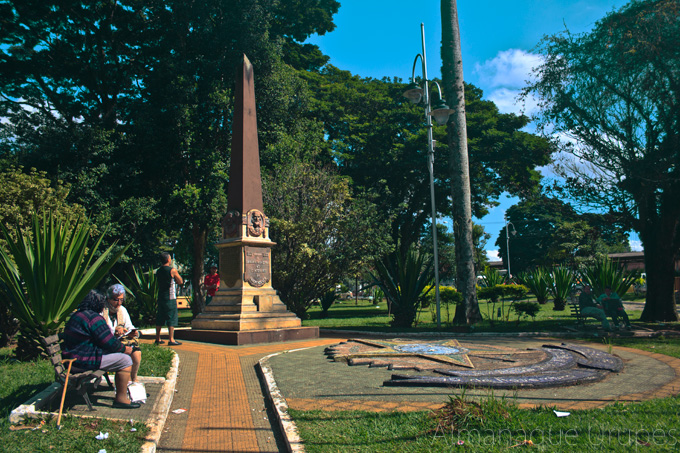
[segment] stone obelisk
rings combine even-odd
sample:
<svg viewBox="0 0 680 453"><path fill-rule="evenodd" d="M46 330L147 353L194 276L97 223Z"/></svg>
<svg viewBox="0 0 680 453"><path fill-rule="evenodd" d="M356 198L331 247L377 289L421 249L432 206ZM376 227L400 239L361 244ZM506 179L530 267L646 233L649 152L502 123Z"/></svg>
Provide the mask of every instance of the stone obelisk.
<svg viewBox="0 0 680 453"><path fill-rule="evenodd" d="M318 327L301 327L301 320L288 310L271 284L271 262L273 242L269 239L269 220L264 213L260 169L253 68L245 54L237 78L233 127L227 213L222 220L222 235L216 246L219 251L219 265L220 285L219 290L205 310L192 321L192 329L181 333L180 338L204 340L226 344L244 344L291 340L318 337Z"/></svg>

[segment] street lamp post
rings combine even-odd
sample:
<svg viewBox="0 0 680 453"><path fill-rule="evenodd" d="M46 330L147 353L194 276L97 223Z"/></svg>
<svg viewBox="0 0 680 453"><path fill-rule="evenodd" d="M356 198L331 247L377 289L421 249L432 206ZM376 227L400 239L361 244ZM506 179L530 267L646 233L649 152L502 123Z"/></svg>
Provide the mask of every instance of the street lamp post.
<svg viewBox="0 0 680 453"><path fill-rule="evenodd" d="M414 60L412 72L412 81L404 95L408 99L413 103L417 104L423 101L425 108L425 115L428 138L428 162L431 202L431 222L433 242L435 282L435 292L436 308L437 328L441 328L440 294L439 289L439 271L436 218L433 165L434 165L434 146L432 118L433 116L439 125L445 125L450 115L453 111L446 106L441 98L441 89L436 81L431 81L437 86L439 94L439 100L433 109L431 103L429 92L429 82L427 72L424 24L421 22L421 31L422 53L417 55ZM422 65L422 72L423 76L422 87L417 84L415 78L416 65L420 57Z"/></svg>
<svg viewBox="0 0 680 453"><path fill-rule="evenodd" d="M510 281L511 275L510 258L509 239L508 226L512 224L513 234L515 236L517 232L514 225L511 221L510 223L505 215L506 243L507 266L508 278L508 282Z"/></svg>

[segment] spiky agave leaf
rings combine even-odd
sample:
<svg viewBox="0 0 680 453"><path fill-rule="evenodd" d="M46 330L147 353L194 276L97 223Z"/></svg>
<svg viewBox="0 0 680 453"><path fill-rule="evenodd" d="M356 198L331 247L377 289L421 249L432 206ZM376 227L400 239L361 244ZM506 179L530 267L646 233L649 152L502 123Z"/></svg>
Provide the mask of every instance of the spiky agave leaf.
<svg viewBox="0 0 680 453"><path fill-rule="evenodd" d="M129 245L113 255L115 243L105 250L97 258L96 256L106 231L93 244L89 244L91 227L81 220L64 219L56 221L52 214L43 213L42 217L34 215L32 221L32 236L28 239L18 232L16 241L12 240L6 228L2 225L2 232L7 242L9 254L0 250L0 277L6 284L12 309L15 315L25 327L33 328L38 334L49 335L57 332L67 318L89 291L96 287L125 252Z"/></svg>

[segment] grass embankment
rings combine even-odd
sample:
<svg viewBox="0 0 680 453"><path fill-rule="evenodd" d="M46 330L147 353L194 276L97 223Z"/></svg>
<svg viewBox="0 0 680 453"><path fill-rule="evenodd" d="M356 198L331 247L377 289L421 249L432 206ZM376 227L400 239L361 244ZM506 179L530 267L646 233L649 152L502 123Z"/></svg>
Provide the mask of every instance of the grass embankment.
<svg viewBox="0 0 680 453"><path fill-rule="evenodd" d="M99 419L83 419L66 416L62 418L62 430L57 430L56 419L49 418L40 426L38 421L28 421L35 429L11 430L8 418L9 412L48 386L54 379L54 369L47 360L39 360L32 362L19 362L12 357L12 350L3 347L0 351L0 452L90 451L105 449L109 452L134 452L140 449L145 435L148 429L142 422L136 422L132 424ZM172 350L165 348L143 344L142 349L143 358L139 372L140 376L166 376L169 370L172 358ZM94 438L100 432L109 432L109 438L101 441Z"/></svg>

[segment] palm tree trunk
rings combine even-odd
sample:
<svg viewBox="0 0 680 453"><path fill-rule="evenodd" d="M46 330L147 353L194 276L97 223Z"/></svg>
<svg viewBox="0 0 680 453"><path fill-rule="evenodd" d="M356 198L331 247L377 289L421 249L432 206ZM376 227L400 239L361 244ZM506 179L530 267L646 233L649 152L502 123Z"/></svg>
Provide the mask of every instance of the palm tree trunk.
<svg viewBox="0 0 680 453"><path fill-rule="evenodd" d="M463 296L463 303L457 306L454 323L474 324L482 319L477 300L471 213L471 200L468 157L462 58L456 0L441 0L442 29L442 46L441 51L443 88L448 105L454 110L447 128L449 152L449 170L451 174L451 187L453 203L453 222L455 246L457 285Z"/></svg>

